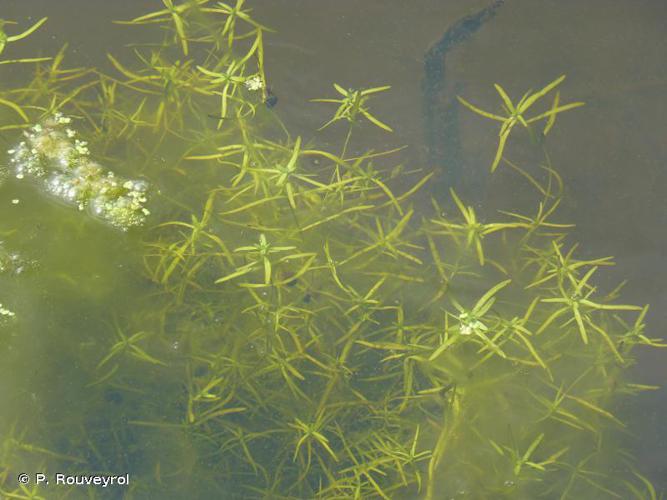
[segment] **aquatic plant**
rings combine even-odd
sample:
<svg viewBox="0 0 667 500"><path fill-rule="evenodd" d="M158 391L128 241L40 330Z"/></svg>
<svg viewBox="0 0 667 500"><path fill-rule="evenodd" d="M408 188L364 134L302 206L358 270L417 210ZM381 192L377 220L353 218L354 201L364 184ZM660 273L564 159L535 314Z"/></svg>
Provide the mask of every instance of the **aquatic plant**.
<svg viewBox="0 0 667 500"><path fill-rule="evenodd" d="M17 24L0 18L0 54L1 56L8 44L21 40L27 37L38 29L47 21L47 18L43 18L21 33L14 35L8 35L5 31L5 26L9 24ZM14 111L27 123L29 120L24 110L14 101L0 97L0 104L10 108ZM41 57L37 58L6 59L0 60L0 65L20 63L30 63L41 62L49 60L50 58ZM3 124L0 130L4 130L14 128L13 125Z"/></svg>
<svg viewBox="0 0 667 500"><path fill-rule="evenodd" d="M467 101L459 96L459 102L474 112L484 117L501 122L498 147L491 168L492 172L496 169L501 159L508 138L513 128L518 124L528 128L530 124L547 118L547 123L543 130L544 136L548 133L553 125L557 114L583 105L582 101L563 105L559 105L559 94L557 93L551 108L547 111L530 118L522 116L543 97L553 90L565 80L565 75L563 75L536 92L527 91L515 106L504 89L498 84L494 85L503 102L503 109L508 116L502 116L482 110Z"/></svg>
<svg viewBox="0 0 667 500"><path fill-rule="evenodd" d="M368 98L390 87L351 91L335 85L342 98L322 100L339 106L330 122L347 121L350 128L337 155L288 132L275 108L267 106L263 38L266 29L243 2L210 4L205 0L178 3L163 0L164 8L124 23L132 25L159 24L162 40L108 57L115 74L61 70L63 55L49 66L41 62L30 91L16 92L34 124L11 155L15 175L38 179L46 191L63 197L128 231L127 244L139 237L142 251L129 257L141 262L145 273L127 303L114 303L90 347L71 350L73 378L79 381L82 410L66 421L31 422L7 429L0 453L0 492L10 497L43 495L47 487L15 485L12 475L28 462L56 471L64 467L133 473L131 496L169 498L529 498L656 497L652 485L634 466L618 435L626 425L616 414L615 400L655 387L632 383L624 376L636 346L666 346L643 331L647 307L617 303L618 290L605 294L592 281L611 258L580 258L567 236L570 224L554 222L563 186L553 165L531 170L504 158L509 168L493 175L518 175L534 193L533 211L475 209L455 192L428 191L433 172L418 169L392 177L394 150L348 155L348 145L360 119L390 131L366 108ZM564 80L560 78L514 104L498 86L508 116L499 116L462 102L479 114L502 122L500 143L492 171L503 157L505 141L513 127L547 120L547 132L557 114L580 104L559 105L529 118L523 114ZM151 228L143 228L146 184L107 173L106 165L127 176L147 178L157 186ZM610 473L610 464L620 461L629 474ZM429 193L432 210L414 199ZM77 118L76 132L67 120L70 115ZM44 91L53 85L55 98Z"/></svg>
<svg viewBox="0 0 667 500"><path fill-rule="evenodd" d="M97 163L90 159L90 153L86 141L78 139L76 130L69 128L72 119L57 113L51 117L32 127L29 132L24 132L24 140L7 152L11 155L10 164L13 168L15 177L20 180L29 177L41 180L44 188L49 193L77 206L79 210L89 209L93 214L124 230L136 225L141 225L150 212L145 208L147 184L143 181L124 180L116 177L112 171L106 171Z"/></svg>
<svg viewBox="0 0 667 500"><path fill-rule="evenodd" d="M47 17L41 19L35 23L30 27L21 33L16 35L7 35L4 29L5 25L10 24L17 24L13 22L5 20L0 20L0 56L8 43L12 43L23 39L27 37L34 32L47 21Z"/></svg>

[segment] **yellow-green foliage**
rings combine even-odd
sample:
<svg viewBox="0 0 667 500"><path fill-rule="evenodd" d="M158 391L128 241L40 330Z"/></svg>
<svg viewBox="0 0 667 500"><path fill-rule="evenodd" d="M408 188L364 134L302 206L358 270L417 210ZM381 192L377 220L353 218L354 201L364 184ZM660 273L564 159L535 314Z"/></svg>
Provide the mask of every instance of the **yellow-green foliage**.
<svg viewBox="0 0 667 500"><path fill-rule="evenodd" d="M0 456L0 489L13 498L54 498L45 486L17 486L13 478L25 463L41 463L46 471L68 469L131 472L135 498L509 498L655 498L650 483L635 470L616 437L625 426L614 413L614 398L652 388L627 382L623 376L635 345L665 346L644 333L645 307L618 304L615 293L600 294L593 279L611 259L581 259L567 238L568 224L552 221L560 200L560 178L551 165L536 172L512 164L535 194L535 214L478 212L455 193L432 192L432 210L415 201L427 195L432 172L417 169L392 180L392 151L349 156L353 125L391 128L371 114L366 98L389 87L349 90L335 84L341 99L321 99L340 106L327 125L347 121L350 130L339 152L326 151L284 129L277 110L268 110L263 41L267 31L243 2L163 1L164 8L126 22L128 33L158 24L165 37L156 44L115 51L108 56L114 73L85 68L65 69L64 50L37 65L36 77L22 89L3 89L2 100L22 120L0 124L4 130L31 124L57 111L73 117L92 153L130 177L145 177L152 185L149 228L131 230L143 240L144 284L131 311L111 311L94 359L82 355L78 375L85 378L86 411L97 417L76 422L45 422L42 429L14 427L5 433ZM473 111L503 123L494 170L512 126L547 119L580 103L553 107L528 119L522 115L563 80L563 76L515 105L498 85L508 116L484 112L461 99ZM123 406L111 413L94 399L100 395Z"/></svg>

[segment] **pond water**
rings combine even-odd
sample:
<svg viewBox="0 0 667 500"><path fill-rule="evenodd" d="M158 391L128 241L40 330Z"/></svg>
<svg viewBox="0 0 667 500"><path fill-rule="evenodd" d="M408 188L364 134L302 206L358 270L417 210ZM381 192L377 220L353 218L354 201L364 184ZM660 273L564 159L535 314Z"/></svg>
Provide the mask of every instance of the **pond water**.
<svg viewBox="0 0 667 500"><path fill-rule="evenodd" d="M494 2L471 1L246 0L238 18L233 58L224 60L229 38L207 39L229 26L227 4L177 2L173 17L185 16L186 37L177 35L169 10L136 25L118 24L166 8L160 0L0 0L9 37L48 17L33 34L5 45L0 60L52 57L67 43L62 71L47 75L53 61L0 64L0 139L5 150L15 150L25 130L39 123L48 129L53 110L74 118L57 132L63 145L80 137L103 176L146 183L147 221L125 231L96 214L94 204L48 194L49 175L17 178L11 152L0 156L8 175L0 189L0 321L0 490L6 498L650 498L667 493L667 397L661 385L667 378L664 348L639 345L630 353L621 337L641 313L637 310L597 310L580 320L566 312L550 321L550 308L582 297L605 304L650 304L643 333L651 339L663 337L667 318L667 196L667 68L662 64L667 48L667 4L659 0L507 0L443 56L439 92L426 96L424 55L461 19L481 11ZM583 100L584 106L558 114L552 130L543 137L544 119L528 134L518 121L503 156L541 182L556 182L540 165L550 165L563 181L562 194L541 194L505 162L489 173L498 143L498 124L456 103L455 94L484 110L504 115L495 82L516 102L527 89L538 90L562 75L568 76L558 87L561 104ZM519 257L488 233L484 261L464 236L440 243L464 224L449 187L485 221L518 222L496 210L535 215L539 201L560 203L553 222L576 224L572 229L542 227L541 240ZM368 108L392 133L360 116L349 144L345 119L321 130L338 106L312 99L341 99L334 82L348 90L392 86L369 96ZM525 286L548 275L536 256L555 247L564 254L577 242L575 258L594 262L531 288ZM106 477L129 474L130 485L92 486L57 485L56 474ZM536 314L526 314L527 342L508 337L505 320L522 316L534 299ZM489 313L473 306L486 291L508 278ZM263 54L251 53L257 30L248 17L275 31L262 31ZM244 78L255 74L278 100L265 105L267 89L254 90ZM445 141L434 142L429 113L446 126ZM236 81L219 75L232 61L243 68ZM225 84L235 92L223 110L220 95ZM548 112L556 92L550 92L538 112ZM538 275L519 286L527 268ZM597 259L614 255L614 267ZM363 156L404 147L390 154Z"/></svg>

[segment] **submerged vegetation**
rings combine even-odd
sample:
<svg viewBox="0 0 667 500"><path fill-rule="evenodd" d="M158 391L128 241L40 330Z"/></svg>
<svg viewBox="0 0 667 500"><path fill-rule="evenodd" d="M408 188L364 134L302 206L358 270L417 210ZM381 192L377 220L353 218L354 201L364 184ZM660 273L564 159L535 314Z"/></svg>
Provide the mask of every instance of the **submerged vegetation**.
<svg viewBox="0 0 667 500"><path fill-rule="evenodd" d="M623 377L636 345L666 347L643 330L648 307L619 303L619 289L604 294L593 279L612 259L581 257L566 235L571 225L554 220L564 186L550 161L536 169L519 167L503 157L506 138L517 123L532 131L535 122L545 119L547 133L559 112L581 104L560 105L558 94L552 106L527 119L523 114L563 80L564 76L514 104L498 85L507 117L484 111L461 99L473 111L503 123L493 170L504 159L512 168L493 175L519 174L534 196L534 213L478 211L452 191L431 193L431 207L417 201L428 192L432 172L417 169L396 176L391 151L351 153L350 141L357 129L369 125L392 131L373 114L367 99L389 88L349 89L334 85L341 98L318 100L340 105L324 127L347 121L347 134L338 152L326 151L286 129L269 95L263 41L268 31L245 3L162 0L165 8L122 23L134 30L157 24L164 39L109 55L110 71L67 67L65 48L51 58L23 59L20 63L35 65L34 79L22 88L2 89L2 130L9 143L25 144L11 153L14 178L27 174L15 165L35 164L30 176L74 176L66 182L87 178L86 189L62 192L81 209L103 207L100 220L122 228L146 223L118 236L129 243L140 238L144 278L131 307L107 311L92 349L75 349L72 377L85 380L78 396L86 408L68 421L1 422L0 491L8 498L78 497L82 489L16 483L17 474L26 470L131 474L124 498L514 498L657 498L652 485L635 467L619 436L627 426L615 414L615 401L655 387L635 384ZM118 220L95 200L113 195L129 212ZM23 319L18 315L0 330L1 343L20 342L7 331ZM119 493L90 488L89 498L118 498ZM59 155L41 153L34 143L48 139ZM3 38L14 42L41 27L43 20L21 34ZM107 166L124 178L108 187ZM55 194L50 180L33 187ZM66 166L55 164L64 154Z"/></svg>

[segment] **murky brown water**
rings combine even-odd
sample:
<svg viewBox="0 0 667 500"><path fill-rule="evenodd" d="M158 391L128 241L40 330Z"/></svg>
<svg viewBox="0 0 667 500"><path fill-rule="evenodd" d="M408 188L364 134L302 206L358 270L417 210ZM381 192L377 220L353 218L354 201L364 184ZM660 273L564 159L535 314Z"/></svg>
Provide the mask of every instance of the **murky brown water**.
<svg viewBox="0 0 667 500"><path fill-rule="evenodd" d="M586 255L615 255L617 266L603 275L607 286L628 278L623 301L630 303L651 303L647 329L652 337L665 336L667 321L667 195L667 66L663 63L667 48L667 3L657 0L508 0L496 17L468 41L448 55L446 76L462 86L468 99L486 108L497 105L492 83L501 83L513 97L567 73L568 78L561 90L565 100L585 100L588 106L561 116L550 140L552 157L566 184L566 201L559 218L577 223L574 235ZM279 33L267 39L268 76L279 99L280 115L290 127L323 141L339 139L329 131L312 136L312 131L326 120L329 110L309 103L308 99L330 95L332 82L353 87L392 85L391 98L379 99L374 110L396 130L392 138L370 130L364 139L380 147L407 143L406 161L425 162L421 85L424 52L456 19L486 5L476 0L406 2L402 0L339 0L332 2L305 0L261 0L254 2L257 17ZM109 24L109 19L128 19L155 8L155 0L0 0L0 16L18 21L49 16L48 29L41 30L24 43L21 51L51 53L53 48L69 41L72 57L82 64L106 64L105 51L120 44L126 28ZM635 451L643 468L659 488L667 489L667 428L663 423L667 410L667 396L664 389L638 397L632 406L621 410L639 431ZM462 149L468 176L484 175L494 153L494 128L474 115L461 113ZM635 371L639 382L656 383L667 380L667 365L663 352L657 350L642 353ZM492 179L485 196L503 198L514 195L511 181Z"/></svg>

